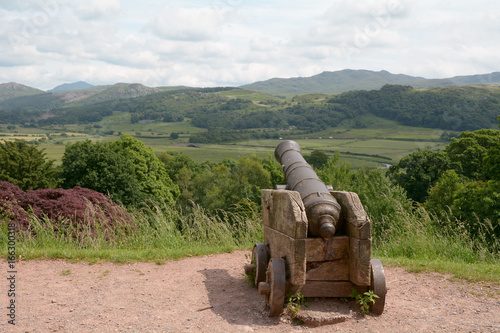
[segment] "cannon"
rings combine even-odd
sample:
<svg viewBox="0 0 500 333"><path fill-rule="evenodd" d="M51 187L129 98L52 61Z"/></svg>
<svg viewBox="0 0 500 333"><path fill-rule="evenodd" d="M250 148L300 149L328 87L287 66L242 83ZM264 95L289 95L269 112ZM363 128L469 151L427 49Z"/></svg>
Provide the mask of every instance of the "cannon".
<svg viewBox="0 0 500 333"><path fill-rule="evenodd" d="M287 140L280 143L275 150L275 157L282 165L287 185L279 185L274 189L263 189L261 193L262 197L262 215L264 234L264 243L254 244L250 264L245 265L245 273L253 278L259 293L265 296L270 316L280 315L283 311L285 296L289 293L294 294L301 293L305 297L350 297L354 288L360 295L370 289L379 297L371 307L373 314L382 314L385 304L386 286L384 269L379 259L371 259L371 223L356 193L343 191L334 191L332 187L324 184L303 157L299 146L296 142Z"/></svg>
<svg viewBox="0 0 500 333"><path fill-rule="evenodd" d="M308 228L311 235L326 238L332 237L339 226L339 216L341 207L336 200L330 193L326 186L318 177L314 170L305 160L301 154L300 146L294 141L288 140L280 143L275 150L275 158L282 164L286 182L287 182L286 189L299 192L305 208L308 221Z"/></svg>

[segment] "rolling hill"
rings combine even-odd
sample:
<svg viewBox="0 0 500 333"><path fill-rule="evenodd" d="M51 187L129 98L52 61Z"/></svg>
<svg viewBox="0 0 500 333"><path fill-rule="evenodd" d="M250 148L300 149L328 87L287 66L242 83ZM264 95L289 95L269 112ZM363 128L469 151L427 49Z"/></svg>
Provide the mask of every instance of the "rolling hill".
<svg viewBox="0 0 500 333"><path fill-rule="evenodd" d="M15 83L0 84L0 123L35 127L39 126L95 123L117 112L129 113L130 124L143 123L178 123L189 120L190 125L207 131L190 137L191 142L225 142L238 140L246 136L251 137L255 131L265 130L270 137L284 130L294 130L312 133L335 127L348 121L354 128L366 128L371 125L363 119L370 115L396 122L401 125L453 131L475 130L481 128L496 128L500 111L500 85L491 83L500 82L500 73L457 77L448 79L433 80L405 75L395 75L385 71L344 70L337 72L326 72L307 78L273 79L245 86L262 89L266 92L235 87L195 88L183 87L167 87L153 88L138 84L119 83L107 86L94 86L86 89L46 92ZM325 93L328 89L338 91L349 90L342 93ZM381 85L377 90L369 88ZM304 94L304 90L315 93Z"/></svg>
<svg viewBox="0 0 500 333"><path fill-rule="evenodd" d="M415 88L446 86L454 86L488 84L500 84L500 72L480 75L458 76L450 78L440 79L429 79L401 74L393 74L386 71L352 70L346 69L341 71L329 72L325 72L309 77L283 78L274 78L267 80L241 86L240 88L247 89L251 89L275 95L282 95L287 96L312 93L322 93L335 94L355 90L368 90L379 89L386 84L401 85L409 85Z"/></svg>
<svg viewBox="0 0 500 333"><path fill-rule="evenodd" d="M71 83L67 83L60 85L59 85L52 89L47 92L50 92L67 91L74 90L78 90L85 89L93 87L93 85L82 81L78 81L78 82Z"/></svg>
<svg viewBox="0 0 500 333"><path fill-rule="evenodd" d="M28 96L40 94L44 94L44 91L34 88L17 83L13 82L4 83L0 84L0 102L9 99L24 96Z"/></svg>
<svg viewBox="0 0 500 333"><path fill-rule="evenodd" d="M0 84L0 111L21 111L48 110L76 106L86 106L98 103L115 100L133 98L147 95L161 91L159 88L152 88L136 83L132 84L118 83L114 85L102 86L94 86L85 89L71 90L63 90L52 92L47 92L19 84L15 83Z"/></svg>

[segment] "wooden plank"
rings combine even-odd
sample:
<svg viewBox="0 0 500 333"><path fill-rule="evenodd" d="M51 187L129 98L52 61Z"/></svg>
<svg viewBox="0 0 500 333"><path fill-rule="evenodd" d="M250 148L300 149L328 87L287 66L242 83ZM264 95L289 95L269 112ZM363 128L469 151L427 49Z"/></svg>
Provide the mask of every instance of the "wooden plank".
<svg viewBox="0 0 500 333"><path fill-rule="evenodd" d="M335 236L335 237L325 240L321 238L306 238L306 261L317 261L334 260L348 258L349 256L349 236Z"/></svg>
<svg viewBox="0 0 500 333"><path fill-rule="evenodd" d="M261 190L263 218L263 224L281 232L296 239L304 239L307 237L308 221L303 203L299 193L295 191L281 190L266 190Z"/></svg>
<svg viewBox="0 0 500 333"><path fill-rule="evenodd" d="M272 192L273 190L268 189L265 189L261 190L261 199L262 215L263 225L270 225L271 222L269 221L270 217L270 212L272 205Z"/></svg>
<svg viewBox="0 0 500 333"><path fill-rule="evenodd" d="M349 280L354 283L361 286L370 286L370 276L371 272L370 270L371 248L371 240L360 240L351 236L350 241L349 268Z"/></svg>
<svg viewBox="0 0 500 333"><path fill-rule="evenodd" d="M330 193L332 194L341 206L341 213L343 218L344 228L347 234L358 239L371 239L371 224L368 216L365 211L357 194L353 192L337 191L331 191Z"/></svg>
<svg viewBox="0 0 500 333"><path fill-rule="evenodd" d="M306 281L334 281L349 280L349 269L348 260L344 259L339 259L339 260L316 262L306 262Z"/></svg>
<svg viewBox="0 0 500 333"><path fill-rule="evenodd" d="M338 281L334 282L328 281L308 281L305 285L299 288L290 288L291 293L302 292L304 297L348 297L352 293L352 289L356 289L359 293L363 293L368 291L368 287L362 286L358 286L348 281Z"/></svg>
<svg viewBox="0 0 500 333"><path fill-rule="evenodd" d="M283 258L285 261L287 280L294 285L303 285L306 279L305 274L306 270L305 247L305 239L295 239L279 231L273 229L268 226L264 226L264 241L268 245L271 257L274 258Z"/></svg>

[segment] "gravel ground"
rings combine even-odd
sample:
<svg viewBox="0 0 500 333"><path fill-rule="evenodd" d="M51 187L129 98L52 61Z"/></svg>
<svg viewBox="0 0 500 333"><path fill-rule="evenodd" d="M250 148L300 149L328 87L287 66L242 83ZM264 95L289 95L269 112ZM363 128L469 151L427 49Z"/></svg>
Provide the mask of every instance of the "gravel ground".
<svg viewBox="0 0 500 333"><path fill-rule="evenodd" d="M335 299L312 299L310 307L300 311L305 317L330 318L322 323L341 322L315 327L308 325L296 325L287 313L277 318L269 318L264 298L248 285L243 275L243 267L251 251L237 251L232 253L199 257L193 257L160 265L153 263L116 264L107 262L90 265L86 262L76 263L61 260L21 261L16 264L15 283L15 326L8 323L9 283L8 263L1 259L4 275L0 299L4 314L0 323L0 332L275 332L440 332L500 332L500 286L488 283L470 283L454 280L445 275L434 273L411 274L400 268L385 268L388 290L385 311L381 316L361 316L355 304ZM340 315L344 320L333 320Z"/></svg>

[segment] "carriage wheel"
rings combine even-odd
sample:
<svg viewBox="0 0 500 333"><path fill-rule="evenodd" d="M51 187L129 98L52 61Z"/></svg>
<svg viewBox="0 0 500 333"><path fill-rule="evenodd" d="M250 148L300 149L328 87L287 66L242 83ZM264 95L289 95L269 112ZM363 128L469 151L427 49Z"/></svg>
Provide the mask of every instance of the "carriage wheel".
<svg viewBox="0 0 500 333"><path fill-rule="evenodd" d="M265 281L266 277L266 271L268 263L268 251L266 245L262 243L256 243L252 251L251 263L244 266L245 274L248 276L254 276L254 286L257 287L259 283Z"/></svg>
<svg viewBox="0 0 500 333"><path fill-rule="evenodd" d="M370 287L373 291L379 298L375 300L375 302L371 308L372 313L379 315L383 313L385 305L385 300L387 291L386 286L385 274L383 266L379 259L371 259L371 283Z"/></svg>
<svg viewBox="0 0 500 333"><path fill-rule="evenodd" d="M257 243L254 247L252 253L252 261L255 265L255 285L257 288L260 282L266 281L266 272L268 264L269 259L267 247L264 243Z"/></svg>
<svg viewBox="0 0 500 333"><path fill-rule="evenodd" d="M262 285L262 293L266 294L266 301L270 309L269 316L276 316L281 314L284 306L285 292L286 280L285 261L280 258L272 258L269 263L268 268L266 274L266 282L259 284L259 293Z"/></svg>

